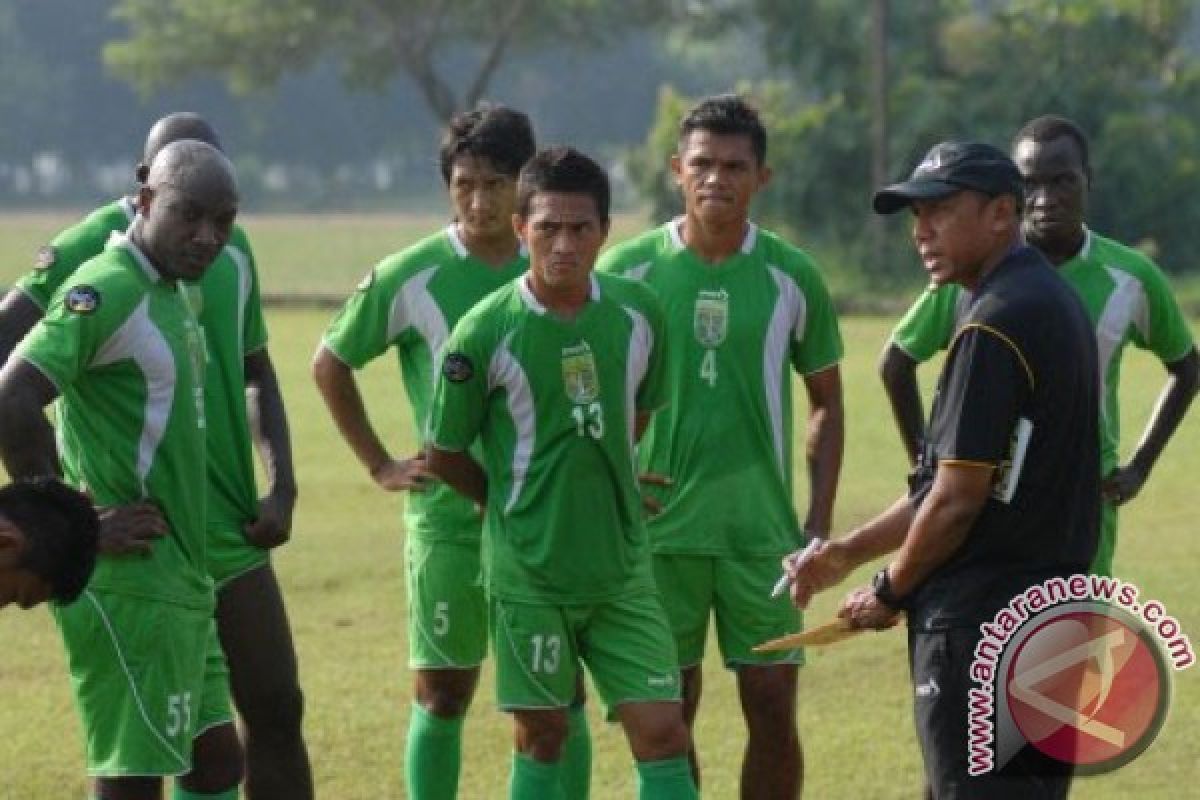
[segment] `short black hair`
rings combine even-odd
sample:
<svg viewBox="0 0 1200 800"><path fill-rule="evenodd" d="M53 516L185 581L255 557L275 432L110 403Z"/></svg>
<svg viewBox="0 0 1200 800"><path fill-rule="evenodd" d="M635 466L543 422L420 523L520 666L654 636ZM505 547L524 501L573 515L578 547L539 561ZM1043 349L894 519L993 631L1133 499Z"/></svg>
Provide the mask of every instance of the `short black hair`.
<svg viewBox="0 0 1200 800"><path fill-rule="evenodd" d="M1013 150L1022 141L1047 142L1063 136L1069 137L1076 143L1085 174L1091 175L1088 137L1077 124L1068 118L1056 115L1043 115L1029 121L1015 135L1012 142Z"/></svg>
<svg viewBox="0 0 1200 800"><path fill-rule="evenodd" d="M533 196L538 192L556 192L585 194L592 197L601 221L606 224L609 219L611 196L610 183L606 172L596 161L574 148L567 146L557 146L540 151L520 170L517 189L517 211L523 218L528 216Z"/></svg>
<svg viewBox="0 0 1200 800"><path fill-rule="evenodd" d="M749 137L757 161L760 166L765 163L767 148L767 135L758 110L740 95L729 93L705 98L687 112L680 122L678 140L681 145L694 132L700 130L720 135L744 135Z"/></svg>
<svg viewBox="0 0 1200 800"><path fill-rule="evenodd" d="M503 175L515 178L524 164L531 158L536 149L534 133L529 117L525 113L500 105L482 104L473 110L456 114L451 120L443 135L439 152L440 168L444 183L448 186L455 161L461 154L486 159L493 169Z"/></svg>
<svg viewBox="0 0 1200 800"><path fill-rule="evenodd" d="M142 158L135 171L135 175L139 183L145 183L149 174L150 166L159 152L168 145L174 142L193 139L204 142L223 152L223 147L216 131L202 116L194 112L174 112L158 119L148 132L144 146Z"/></svg>
<svg viewBox="0 0 1200 800"><path fill-rule="evenodd" d="M70 603L76 599L89 581L95 564L99 527L98 515L87 497L56 479L39 478L19 480L0 488L0 514L22 531L26 544L17 568L28 570L50 584L52 597L58 603Z"/></svg>

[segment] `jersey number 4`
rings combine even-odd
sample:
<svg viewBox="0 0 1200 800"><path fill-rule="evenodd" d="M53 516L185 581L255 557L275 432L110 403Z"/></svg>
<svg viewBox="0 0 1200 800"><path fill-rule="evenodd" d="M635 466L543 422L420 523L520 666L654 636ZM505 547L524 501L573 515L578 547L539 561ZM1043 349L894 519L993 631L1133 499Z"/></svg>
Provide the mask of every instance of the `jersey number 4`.
<svg viewBox="0 0 1200 800"><path fill-rule="evenodd" d="M718 375L717 368L716 349L706 349L701 361L699 372L701 380L707 383L711 387L715 387Z"/></svg>

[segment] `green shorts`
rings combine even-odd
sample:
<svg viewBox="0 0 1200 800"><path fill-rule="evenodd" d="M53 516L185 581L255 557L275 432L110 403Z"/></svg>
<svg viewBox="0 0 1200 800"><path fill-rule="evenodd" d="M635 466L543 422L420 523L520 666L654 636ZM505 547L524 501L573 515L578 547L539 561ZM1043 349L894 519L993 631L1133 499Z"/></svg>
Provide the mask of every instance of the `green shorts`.
<svg viewBox="0 0 1200 800"><path fill-rule="evenodd" d="M545 605L495 600L491 601L491 629L494 645L498 707L505 710L568 708L575 697L581 662L586 665L601 699L610 710L629 702L679 701L681 690L676 656L667 622L657 594L641 594L600 604L572 606Z"/></svg>
<svg viewBox="0 0 1200 800"><path fill-rule="evenodd" d="M1117 533L1118 511L1117 506L1110 502L1104 501L1101 506L1101 522L1098 540L1098 548L1090 568L1092 574L1111 576L1115 552Z"/></svg>
<svg viewBox="0 0 1200 800"><path fill-rule="evenodd" d="M787 595L771 598L771 591L780 575L782 557L720 557L700 555L656 554L654 558L655 577L671 626L682 668L697 666L703 661L710 616L714 616L719 648L726 667L733 669L739 666L784 663L804 664L803 649L757 654L751 649L762 642L802 630L803 614L795 608Z"/></svg>
<svg viewBox="0 0 1200 800"><path fill-rule="evenodd" d="M53 610L65 644L72 686L84 729L89 775L101 777L180 775L192 769L192 741L201 730L231 719L224 661L216 638L214 618L203 611L137 597L87 590L75 603ZM213 669L212 683L221 683L220 699L209 697L207 669Z"/></svg>
<svg viewBox="0 0 1200 800"><path fill-rule="evenodd" d="M485 658L487 650L487 604L481 581L480 545L476 543L422 541L410 538L406 546L408 613L409 669L461 669L478 667Z"/></svg>
<svg viewBox="0 0 1200 800"><path fill-rule="evenodd" d="M218 591L231 581L244 574L269 563L269 551L251 544L245 537L244 533L235 526L226 525L215 528L210 528L207 533L207 569Z"/></svg>

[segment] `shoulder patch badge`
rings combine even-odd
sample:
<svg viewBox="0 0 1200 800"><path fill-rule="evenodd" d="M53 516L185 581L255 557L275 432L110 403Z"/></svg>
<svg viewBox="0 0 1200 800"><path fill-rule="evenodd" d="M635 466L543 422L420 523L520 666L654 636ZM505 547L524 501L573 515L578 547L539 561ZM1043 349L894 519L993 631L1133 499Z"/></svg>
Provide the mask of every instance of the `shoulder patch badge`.
<svg viewBox="0 0 1200 800"><path fill-rule="evenodd" d="M78 314L90 314L98 308L101 300L99 292L94 288L88 285L79 285L69 290L64 299L64 304L68 311Z"/></svg>
<svg viewBox="0 0 1200 800"><path fill-rule="evenodd" d="M53 246L47 245L39 248L36 252L33 267L38 270L44 270L48 269L54 265L57 259L57 251Z"/></svg>
<svg viewBox="0 0 1200 800"><path fill-rule="evenodd" d="M472 362L466 355L459 353L451 353L446 356L443 363L443 374L450 382L464 382L470 379L474 373L474 368Z"/></svg>

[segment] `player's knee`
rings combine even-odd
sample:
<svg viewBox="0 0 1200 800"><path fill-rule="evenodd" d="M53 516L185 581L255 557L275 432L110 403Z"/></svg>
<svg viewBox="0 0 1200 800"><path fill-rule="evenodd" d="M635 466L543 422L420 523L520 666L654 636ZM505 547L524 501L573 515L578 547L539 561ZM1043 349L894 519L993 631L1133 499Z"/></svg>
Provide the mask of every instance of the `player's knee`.
<svg viewBox="0 0 1200 800"><path fill-rule="evenodd" d="M566 713L540 712L522 713L518 711L515 715L517 749L522 753L539 761L552 762L560 760L568 733L568 719Z"/></svg>
<svg viewBox="0 0 1200 800"><path fill-rule="evenodd" d="M447 676L437 672L427 672L418 676L415 691L416 702L426 711L434 716L445 719L460 717L466 714L474 692L475 685L473 681L466 679L466 675L453 673Z"/></svg>
<svg viewBox="0 0 1200 800"><path fill-rule="evenodd" d="M246 697L239 698L239 711L250 736L257 738L283 738L295 736L301 729L305 706L303 693L297 684L282 684L263 687Z"/></svg>
<svg viewBox="0 0 1200 800"><path fill-rule="evenodd" d="M688 752L690 745L690 738L687 726L681 717L669 716L643 725L636 735L630 738L634 757L639 761L657 761L683 756Z"/></svg>
<svg viewBox="0 0 1200 800"><path fill-rule="evenodd" d="M233 722L210 728L193 741L193 770L180 779L181 784L190 791L201 793L217 793L226 791L240 784L244 776L244 754Z"/></svg>

